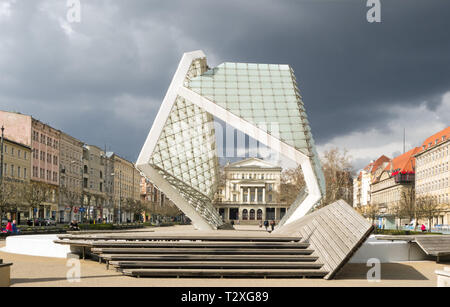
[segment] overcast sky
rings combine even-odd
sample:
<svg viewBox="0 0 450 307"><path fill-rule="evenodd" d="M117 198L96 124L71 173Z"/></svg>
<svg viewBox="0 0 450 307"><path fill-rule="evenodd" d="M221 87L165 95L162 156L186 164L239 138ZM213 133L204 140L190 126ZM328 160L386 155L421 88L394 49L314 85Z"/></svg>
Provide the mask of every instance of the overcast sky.
<svg viewBox="0 0 450 307"><path fill-rule="evenodd" d="M355 167L360 168L383 153L392 157L402 151L403 127L406 128L406 149L420 144L425 138L449 125L450 120L450 0L381 0L381 23L368 23L366 19L366 0L317 0L305 1L179 0L148 1L140 0L81 0L81 23L67 23L66 0L0 0L0 109L29 114L88 143L107 147L134 161L137 157L183 52L201 49L206 53L211 67L226 61L289 64L294 68L319 152L334 146L348 149L353 157Z"/></svg>

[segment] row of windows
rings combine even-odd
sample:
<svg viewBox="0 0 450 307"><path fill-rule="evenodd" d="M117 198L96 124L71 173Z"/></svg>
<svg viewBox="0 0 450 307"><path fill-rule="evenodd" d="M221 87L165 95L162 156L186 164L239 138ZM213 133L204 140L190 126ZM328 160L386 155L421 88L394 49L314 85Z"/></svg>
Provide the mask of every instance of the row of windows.
<svg viewBox="0 0 450 307"><path fill-rule="evenodd" d="M4 145L4 151L3 149L4 154L9 154L12 156L17 156L17 158L27 160L27 152L19 149L15 150L14 146L13 148L12 146L8 152L8 146L6 145Z"/></svg>
<svg viewBox="0 0 450 307"><path fill-rule="evenodd" d="M441 174L448 171L449 169L449 162L445 162L447 163L442 163L438 165L432 167L418 172L418 179L423 179L432 176Z"/></svg>
<svg viewBox="0 0 450 307"><path fill-rule="evenodd" d="M275 179L275 174L267 174L249 173L241 173L243 174L235 173L230 173L231 179L262 179L260 180L269 179Z"/></svg>
<svg viewBox="0 0 450 307"><path fill-rule="evenodd" d="M5 176L9 176L18 178L22 179L27 179L28 175L27 172L27 168L23 168L23 170L20 166L16 166L12 164L8 166L9 165L5 163L3 168L4 174Z"/></svg>
<svg viewBox="0 0 450 307"><path fill-rule="evenodd" d="M58 140L52 138L36 131L33 131L33 133L32 137L33 141L39 142L42 144L46 145L55 149L59 149L58 148L59 143Z"/></svg>
<svg viewBox="0 0 450 307"><path fill-rule="evenodd" d="M45 180L55 182L55 183L58 182L58 174L57 172L53 172L49 170L45 170L45 169L34 166L33 169L33 177L39 178Z"/></svg>
<svg viewBox="0 0 450 307"><path fill-rule="evenodd" d="M45 151L39 151L38 149L34 149L32 150L33 158L35 159L39 159L44 162L47 161L47 163L53 163L54 165L58 165L58 157L49 153L43 152Z"/></svg>
<svg viewBox="0 0 450 307"><path fill-rule="evenodd" d="M441 148L440 148L422 156L417 158L417 164L421 166L424 164L428 163L435 162L437 159L442 158L449 156L450 146L450 145L446 145L445 147Z"/></svg>
<svg viewBox="0 0 450 307"><path fill-rule="evenodd" d="M420 185L417 187L416 188L419 194L420 193L424 193L438 190L449 187L449 179L448 177L443 179L437 180Z"/></svg>

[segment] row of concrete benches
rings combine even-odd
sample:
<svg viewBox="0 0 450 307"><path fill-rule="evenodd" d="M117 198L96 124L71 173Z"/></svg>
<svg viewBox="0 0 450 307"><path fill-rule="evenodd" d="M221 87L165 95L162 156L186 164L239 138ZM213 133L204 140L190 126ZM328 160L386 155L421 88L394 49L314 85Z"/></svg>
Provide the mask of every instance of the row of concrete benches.
<svg viewBox="0 0 450 307"><path fill-rule="evenodd" d="M323 264L318 261L318 257L313 255L314 251L310 249L308 243L301 242L301 238L285 236L249 236L199 235L192 236L167 234L163 235L150 234L132 236L126 235L83 235L61 235L56 243L67 244L83 248L90 257L106 264L108 269L112 267L128 276L141 277L298 277L322 277L329 273L322 269Z"/></svg>

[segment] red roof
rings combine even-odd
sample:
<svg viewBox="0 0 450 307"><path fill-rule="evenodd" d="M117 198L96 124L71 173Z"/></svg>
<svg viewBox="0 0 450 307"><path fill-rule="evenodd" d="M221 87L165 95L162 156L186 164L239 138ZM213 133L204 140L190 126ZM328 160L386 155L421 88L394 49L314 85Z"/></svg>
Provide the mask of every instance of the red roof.
<svg viewBox="0 0 450 307"><path fill-rule="evenodd" d="M376 171L377 169L383 165L383 163L391 161L390 160L390 158L389 158L384 155L382 155L376 160L367 165L363 170L372 174L373 175ZM362 174L361 171L357 179L361 179Z"/></svg>
<svg viewBox="0 0 450 307"><path fill-rule="evenodd" d="M398 156L391 160L389 164L386 166L385 170L390 170L404 172L414 172L415 170L415 159L414 155L418 153L420 150L419 146L403 154Z"/></svg>
<svg viewBox="0 0 450 307"><path fill-rule="evenodd" d="M435 134L431 136L425 140L417 153L419 153L432 147L446 141L450 138L450 126L446 128Z"/></svg>

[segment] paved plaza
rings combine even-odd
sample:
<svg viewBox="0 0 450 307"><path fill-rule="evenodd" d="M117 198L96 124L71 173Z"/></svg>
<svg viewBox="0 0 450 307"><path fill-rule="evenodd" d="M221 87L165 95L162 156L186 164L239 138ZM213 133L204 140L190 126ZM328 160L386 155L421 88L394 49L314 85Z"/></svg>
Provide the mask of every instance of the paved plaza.
<svg viewBox="0 0 450 307"><path fill-rule="evenodd" d="M292 287L313 286L328 287L341 286L345 287L364 286L423 286L432 287L436 286L437 279L434 271L449 265L449 263L437 264L433 261L410 262L382 264L381 269L381 282L369 282L365 279L369 268L362 264L347 264L334 280L310 279L249 279L181 278L177 279L171 278L138 278L127 277L114 270L106 270L106 265L90 260L81 260L81 279L79 283L69 283L65 277L68 271L67 260L63 259L38 257L10 254L0 252L0 259L14 264L11 269L11 282L13 287L42 287L75 287L79 286L92 287L112 286L127 287L131 286L140 287L253 287ZM190 226L173 226L175 227L153 228L154 232L175 233L187 233L192 232L199 233ZM255 235L265 233L256 226L243 226L237 225L235 232ZM228 233L231 231L217 231L216 233ZM136 230L143 233L149 229ZM5 241L1 241L0 246L4 246Z"/></svg>

